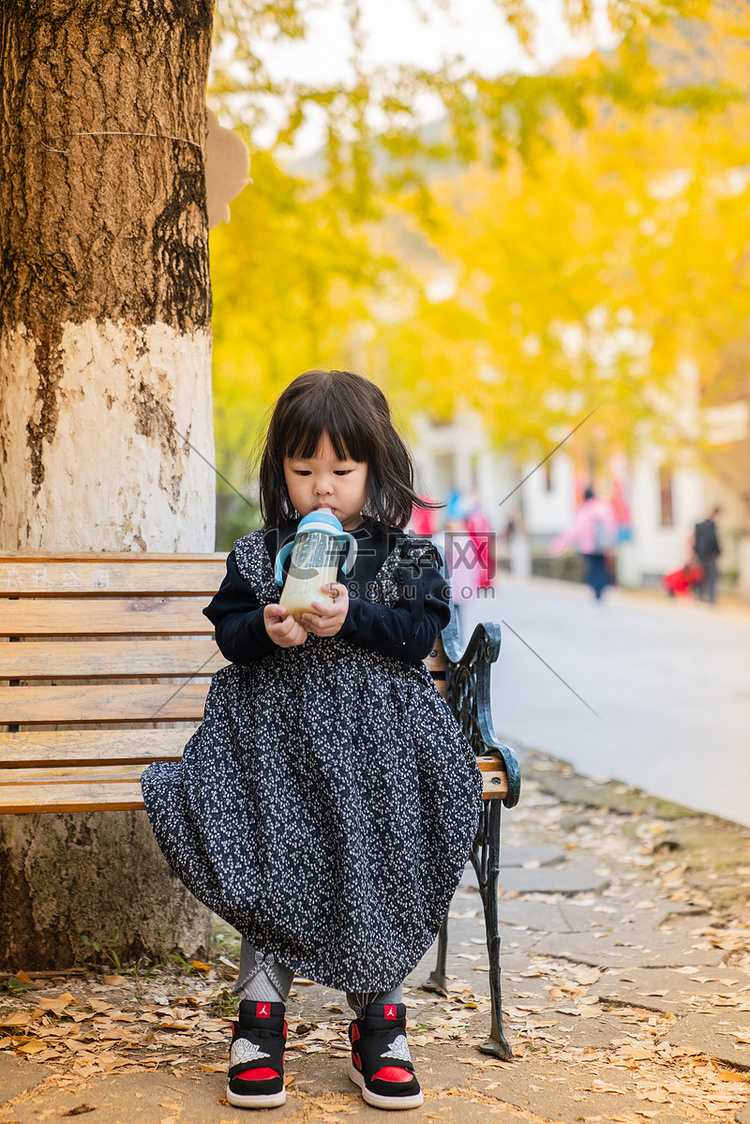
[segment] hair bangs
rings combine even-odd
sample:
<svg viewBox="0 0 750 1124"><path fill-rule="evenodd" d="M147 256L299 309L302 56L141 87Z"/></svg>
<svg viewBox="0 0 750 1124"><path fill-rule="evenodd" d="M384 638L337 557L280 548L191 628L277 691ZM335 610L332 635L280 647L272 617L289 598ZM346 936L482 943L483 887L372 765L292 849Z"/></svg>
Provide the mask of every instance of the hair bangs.
<svg viewBox="0 0 750 1124"><path fill-rule="evenodd" d="M285 422L286 439L283 455L290 458L311 459L316 455L323 437L328 436L338 459L369 463L379 445L377 419L356 392L356 388L343 384L334 377L339 372L322 372L320 378L290 403Z"/></svg>

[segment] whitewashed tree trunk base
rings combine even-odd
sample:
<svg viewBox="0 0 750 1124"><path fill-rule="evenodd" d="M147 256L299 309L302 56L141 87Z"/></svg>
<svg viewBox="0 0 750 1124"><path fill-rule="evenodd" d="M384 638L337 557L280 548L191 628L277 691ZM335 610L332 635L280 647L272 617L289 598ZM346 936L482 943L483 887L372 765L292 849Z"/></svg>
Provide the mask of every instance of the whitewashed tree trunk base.
<svg viewBox="0 0 750 1124"><path fill-rule="evenodd" d="M202 552L215 549L215 486L209 331L197 330L189 336L163 323L145 327L90 320L63 326L55 360L55 397L45 392L35 358L39 343L22 327L0 339L0 429L3 451L0 517L0 548L50 551L79 549Z"/></svg>

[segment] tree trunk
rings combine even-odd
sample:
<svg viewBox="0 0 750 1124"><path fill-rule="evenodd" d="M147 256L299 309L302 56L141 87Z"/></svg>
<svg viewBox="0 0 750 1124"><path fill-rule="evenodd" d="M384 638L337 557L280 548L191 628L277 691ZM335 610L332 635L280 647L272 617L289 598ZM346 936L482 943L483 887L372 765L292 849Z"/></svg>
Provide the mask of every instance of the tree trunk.
<svg viewBox="0 0 750 1124"><path fill-rule="evenodd" d="M0 548L30 550L213 550L215 499L210 372L210 294L203 152L205 143L205 95L213 0L98 0L84 6L74 0L5 0L0 15L0 193ZM175 880L158 852L143 812L5 820L0 829L0 874L5 922L0 934L0 960L18 967L53 967L72 960L78 930L124 952L160 952L175 946L190 954L206 943L208 914Z"/></svg>
<svg viewBox="0 0 750 1124"><path fill-rule="evenodd" d="M113 951L122 962L163 958L176 951L186 957L206 957L210 943L211 918L209 911L196 900L169 869L154 840L145 812L110 812L106 813L0 817L0 966L9 970L63 968L92 959L114 968ZM102 948L99 954L93 946L94 941Z"/></svg>
<svg viewBox="0 0 750 1124"><path fill-rule="evenodd" d="M191 451L188 442L213 462L210 398L210 304L203 154L205 139L205 87L211 24L211 0L133 0L126 5L105 2L83 6L72 0L7 0L0 17L0 49L3 59L0 159L3 197L0 219L0 457L2 464L0 544L4 548L184 550L213 549L214 491L211 468Z"/></svg>

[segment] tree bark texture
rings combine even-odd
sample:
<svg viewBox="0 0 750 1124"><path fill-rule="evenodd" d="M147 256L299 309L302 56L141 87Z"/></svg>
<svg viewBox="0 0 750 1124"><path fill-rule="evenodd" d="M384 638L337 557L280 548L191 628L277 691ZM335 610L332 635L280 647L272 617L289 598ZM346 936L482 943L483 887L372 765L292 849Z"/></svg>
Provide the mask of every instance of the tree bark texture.
<svg viewBox="0 0 750 1124"><path fill-rule="evenodd" d="M114 951L123 963L144 956L150 960L178 952L187 957L206 958L211 942L211 913L196 901L167 865L156 844L144 813L111 812L94 814L0 817L0 882L2 905L0 912L0 967L7 970L43 970L67 967L93 959L107 964L106 955ZM98 943L105 955L95 953L92 942Z"/></svg>
<svg viewBox="0 0 750 1124"><path fill-rule="evenodd" d="M206 81L212 14L211 0L129 0L128 4L69 0L6 0L0 13L0 99L0 548L213 549L214 517L213 445L210 400L210 293L204 171Z"/></svg>
<svg viewBox="0 0 750 1124"><path fill-rule="evenodd" d="M213 550L215 489L210 374L210 294L204 170L205 96L213 0L3 0L0 15L0 550ZM154 843L144 812L6 817L0 824L0 963L5 967L53 968L71 964L83 950L79 932L126 956L179 948L187 955L206 949L210 915L173 877Z"/></svg>

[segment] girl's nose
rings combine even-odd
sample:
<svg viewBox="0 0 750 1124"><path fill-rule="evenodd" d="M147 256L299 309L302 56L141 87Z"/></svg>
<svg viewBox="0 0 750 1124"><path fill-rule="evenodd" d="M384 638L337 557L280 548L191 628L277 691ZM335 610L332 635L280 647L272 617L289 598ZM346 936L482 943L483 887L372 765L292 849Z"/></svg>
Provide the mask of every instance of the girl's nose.
<svg viewBox="0 0 750 1124"><path fill-rule="evenodd" d="M315 491L317 495L324 495L332 493L332 485L330 481L326 480L317 481L315 487Z"/></svg>

